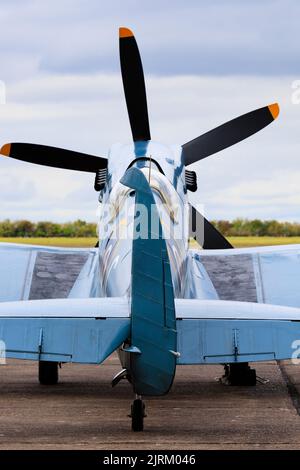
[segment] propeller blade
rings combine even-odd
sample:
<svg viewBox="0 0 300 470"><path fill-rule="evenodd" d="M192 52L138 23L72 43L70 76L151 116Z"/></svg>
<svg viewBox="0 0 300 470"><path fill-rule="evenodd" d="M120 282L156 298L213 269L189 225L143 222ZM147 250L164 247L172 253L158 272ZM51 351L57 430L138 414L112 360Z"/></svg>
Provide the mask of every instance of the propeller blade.
<svg viewBox="0 0 300 470"><path fill-rule="evenodd" d="M243 115L215 128L187 143L183 145L183 153L186 166L216 153L241 141L257 132L265 127L276 119L279 113L279 107L277 103L261 108Z"/></svg>
<svg viewBox="0 0 300 470"><path fill-rule="evenodd" d="M228 249L233 247L230 243L211 223L190 204L190 221L189 225L190 237L192 237L201 245L203 249Z"/></svg>
<svg viewBox="0 0 300 470"><path fill-rule="evenodd" d="M128 113L133 137L133 141L147 141L151 139L149 125L146 94L143 70L142 64L137 44L132 31L126 28L119 28L119 38L120 58L122 78Z"/></svg>
<svg viewBox="0 0 300 470"><path fill-rule="evenodd" d="M99 157L69 150L41 145L26 143L10 143L3 146L0 151L0 154L23 161L52 167L95 173L96 171L107 167L107 158Z"/></svg>

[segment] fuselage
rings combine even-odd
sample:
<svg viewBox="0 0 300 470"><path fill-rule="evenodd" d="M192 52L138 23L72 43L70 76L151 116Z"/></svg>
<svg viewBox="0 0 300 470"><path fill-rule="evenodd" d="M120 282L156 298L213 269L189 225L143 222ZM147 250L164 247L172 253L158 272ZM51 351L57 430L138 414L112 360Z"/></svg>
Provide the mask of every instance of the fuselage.
<svg viewBox="0 0 300 470"><path fill-rule="evenodd" d="M129 188L121 184L120 180L129 167L136 166L142 171L149 181L160 216L164 236L166 240L171 269L173 285L175 297L183 297L184 293L187 271L188 229L187 193L185 183L185 171L182 159L182 150L181 146L168 147L151 141L147 142L142 141L127 145L116 144L111 148L108 158L107 182L104 190L100 193L99 250L103 296L130 296L131 276L132 248L133 236L139 236L143 237L143 207L136 213L135 202L135 193ZM136 232L137 226L139 231L138 235Z"/></svg>

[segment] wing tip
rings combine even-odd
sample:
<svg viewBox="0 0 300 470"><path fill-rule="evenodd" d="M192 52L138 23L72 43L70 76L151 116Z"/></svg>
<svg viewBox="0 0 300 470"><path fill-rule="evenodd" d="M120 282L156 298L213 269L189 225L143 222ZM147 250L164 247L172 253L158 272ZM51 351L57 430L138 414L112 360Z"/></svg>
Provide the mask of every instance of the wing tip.
<svg viewBox="0 0 300 470"><path fill-rule="evenodd" d="M132 31L128 28L124 27L120 27L119 30L119 37L122 38L133 37L134 35Z"/></svg>
<svg viewBox="0 0 300 470"><path fill-rule="evenodd" d="M274 103L270 105L269 104L268 108L274 120L278 117L280 110L278 103Z"/></svg>
<svg viewBox="0 0 300 470"><path fill-rule="evenodd" d="M0 150L0 154L2 154L4 156L10 156L11 144L6 144L2 146Z"/></svg>

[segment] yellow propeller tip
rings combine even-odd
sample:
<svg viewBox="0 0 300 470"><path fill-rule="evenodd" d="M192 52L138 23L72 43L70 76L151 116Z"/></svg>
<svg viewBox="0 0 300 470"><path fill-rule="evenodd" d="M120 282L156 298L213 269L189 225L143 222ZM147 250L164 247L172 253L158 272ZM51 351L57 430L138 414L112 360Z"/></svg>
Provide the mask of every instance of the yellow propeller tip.
<svg viewBox="0 0 300 470"><path fill-rule="evenodd" d="M119 37L122 38L130 37L134 36L133 32L129 29L124 27L120 27L119 30Z"/></svg>
<svg viewBox="0 0 300 470"><path fill-rule="evenodd" d="M280 110L278 103L273 103L275 104L272 104L268 106L270 113L271 113L274 120L278 117Z"/></svg>
<svg viewBox="0 0 300 470"><path fill-rule="evenodd" d="M10 154L11 144L5 144L5 146L4 144L0 150L0 154L4 155L5 156L9 156Z"/></svg>

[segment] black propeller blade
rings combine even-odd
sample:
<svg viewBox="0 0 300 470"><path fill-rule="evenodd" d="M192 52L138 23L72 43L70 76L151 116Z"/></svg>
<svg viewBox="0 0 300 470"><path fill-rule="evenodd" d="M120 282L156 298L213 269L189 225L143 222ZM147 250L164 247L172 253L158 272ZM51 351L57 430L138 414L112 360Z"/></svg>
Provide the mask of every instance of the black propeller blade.
<svg viewBox="0 0 300 470"><path fill-rule="evenodd" d="M134 142L135 141L147 141L151 139L150 132L147 106L147 102L144 77L142 64L137 44L132 31L126 28L119 28L119 34L120 60L122 77L127 107Z"/></svg>
<svg viewBox="0 0 300 470"><path fill-rule="evenodd" d="M89 172L95 173L98 169L103 169L107 167L107 159L105 158L59 148L27 143L10 143L3 146L0 151L2 155L23 161L52 167Z"/></svg>
<svg viewBox="0 0 300 470"><path fill-rule="evenodd" d="M230 243L211 223L190 204L190 215L189 219L190 219L189 225L190 237L192 237L201 245L203 249L228 249L233 247Z"/></svg>
<svg viewBox="0 0 300 470"><path fill-rule="evenodd" d="M259 131L276 119L279 113L279 107L277 103L256 110L243 115L224 124L206 133L183 145L183 153L185 161L185 166L207 157L239 142Z"/></svg>

